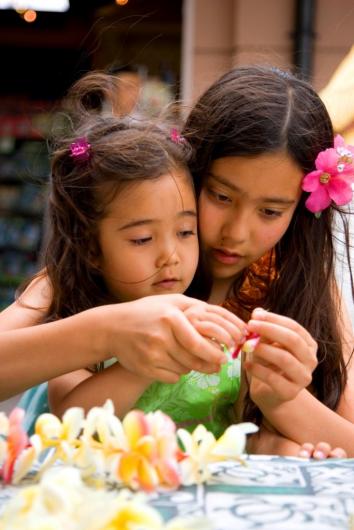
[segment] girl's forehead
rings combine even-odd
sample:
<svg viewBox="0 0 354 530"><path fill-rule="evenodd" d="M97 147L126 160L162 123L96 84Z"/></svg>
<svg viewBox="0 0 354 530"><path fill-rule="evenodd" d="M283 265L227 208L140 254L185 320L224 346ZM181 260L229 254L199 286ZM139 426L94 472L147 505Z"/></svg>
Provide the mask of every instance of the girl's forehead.
<svg viewBox="0 0 354 530"><path fill-rule="evenodd" d="M161 208L165 209L167 205L172 208L181 208L185 203L190 209L195 203L194 192L191 178L189 174L186 170L176 169L167 172L158 177L124 183L117 191L115 195L106 208L106 216L119 212L123 215L127 212L133 210L140 211L147 209Z"/></svg>
<svg viewBox="0 0 354 530"><path fill-rule="evenodd" d="M252 192L253 195L259 191L263 193L271 192L276 189L277 191L285 194L298 195L303 176L303 172L299 165L286 153L278 153L262 154L255 156L234 156L221 158L213 161L209 170L209 176L213 178L218 182L230 188L231 191L240 192Z"/></svg>

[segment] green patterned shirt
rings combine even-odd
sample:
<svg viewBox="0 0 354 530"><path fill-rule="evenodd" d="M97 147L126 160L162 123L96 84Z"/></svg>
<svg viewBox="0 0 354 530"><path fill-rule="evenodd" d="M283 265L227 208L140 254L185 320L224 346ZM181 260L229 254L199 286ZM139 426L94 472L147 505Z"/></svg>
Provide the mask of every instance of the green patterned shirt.
<svg viewBox="0 0 354 530"><path fill-rule="evenodd" d="M170 384L155 382L145 391L133 407L147 412L160 410L169 415L178 426L192 431L200 422L217 437L223 433L226 427L232 423L232 406L237 399L240 387L240 360L236 359L223 365L219 373L209 374L204 374L194 371L182 376L177 384Z"/></svg>

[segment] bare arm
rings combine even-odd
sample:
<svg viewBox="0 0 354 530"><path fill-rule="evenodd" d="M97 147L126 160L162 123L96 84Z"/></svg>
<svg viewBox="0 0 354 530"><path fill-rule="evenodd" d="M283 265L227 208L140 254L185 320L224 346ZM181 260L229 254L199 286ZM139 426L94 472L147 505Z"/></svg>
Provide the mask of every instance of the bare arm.
<svg viewBox="0 0 354 530"><path fill-rule="evenodd" d="M93 374L87 370L81 370L54 379L49 382L48 392L51 411L58 416L62 416L66 409L73 406L78 406L82 407L87 411L94 406L102 406L107 399L111 399L114 402L115 412L118 417L123 417L134 405L144 391L153 381L149 379L140 377L126 370L116 362L115 364L98 374Z"/></svg>
<svg viewBox="0 0 354 530"><path fill-rule="evenodd" d="M0 314L0 400L6 399L39 383L102 361L114 357L128 370L141 376L171 383L177 382L180 375L193 369L210 373L217 371L224 357L218 343L238 342L241 336L239 319L224 309L179 294L154 296L132 302L97 307L53 323L38 325L50 297L43 284L35 283L27 292L22 305L17 302ZM204 337L216 337L217 341L213 342ZM189 321L193 313L193 324Z"/></svg>
<svg viewBox="0 0 354 530"><path fill-rule="evenodd" d="M343 352L344 358L348 364L348 381L336 411L331 410L317 399L305 388L301 390L297 396L289 400L266 399L258 389L252 396L255 401L271 424L276 429L284 436L300 444L310 442L315 445L321 441L327 442L333 447L342 447L350 456L354 456L354 365L351 355L354 345L353 330L348 316L342 303L339 308L339 316L341 324L343 340Z"/></svg>

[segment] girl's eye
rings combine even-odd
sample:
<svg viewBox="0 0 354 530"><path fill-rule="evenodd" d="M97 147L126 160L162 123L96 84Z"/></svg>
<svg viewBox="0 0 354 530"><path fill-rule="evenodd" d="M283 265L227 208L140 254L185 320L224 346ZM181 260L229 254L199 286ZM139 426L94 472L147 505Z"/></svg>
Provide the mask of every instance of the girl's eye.
<svg viewBox="0 0 354 530"><path fill-rule="evenodd" d="M208 193L218 202L222 203L226 203L231 202L231 199L227 196L210 189L208 189Z"/></svg>
<svg viewBox="0 0 354 530"><path fill-rule="evenodd" d="M196 232L192 230L184 230L179 232L179 236L183 238L187 238L196 235Z"/></svg>
<svg viewBox="0 0 354 530"><path fill-rule="evenodd" d="M147 237L145 238L133 239L129 241L134 245L139 246L140 246L145 244L152 240L152 237Z"/></svg>
<svg viewBox="0 0 354 530"><path fill-rule="evenodd" d="M281 217L281 216L283 212L281 211L271 209L267 208L265 208L261 210L261 213L265 216L269 218L274 218Z"/></svg>

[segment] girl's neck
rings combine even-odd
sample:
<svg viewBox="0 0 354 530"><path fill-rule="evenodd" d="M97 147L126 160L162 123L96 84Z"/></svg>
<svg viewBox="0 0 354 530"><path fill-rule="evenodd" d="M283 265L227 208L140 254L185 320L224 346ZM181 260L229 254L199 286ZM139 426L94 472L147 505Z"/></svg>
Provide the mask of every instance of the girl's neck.
<svg viewBox="0 0 354 530"><path fill-rule="evenodd" d="M228 297L232 286L234 282L234 279L226 278L228 279L214 279L209 299L208 300L209 303L220 305L223 304Z"/></svg>

